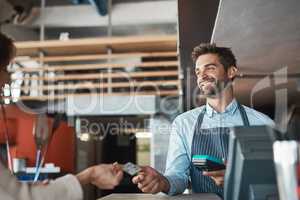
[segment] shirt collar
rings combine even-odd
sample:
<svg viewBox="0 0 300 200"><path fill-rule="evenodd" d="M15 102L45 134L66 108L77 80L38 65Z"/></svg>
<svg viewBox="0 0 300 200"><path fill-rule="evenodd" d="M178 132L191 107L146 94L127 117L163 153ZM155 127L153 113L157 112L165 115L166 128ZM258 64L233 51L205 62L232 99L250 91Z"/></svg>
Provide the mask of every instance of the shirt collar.
<svg viewBox="0 0 300 200"><path fill-rule="evenodd" d="M231 103L226 107L224 112L222 113L228 113L232 115L234 114L238 107L238 103L237 103L236 99L233 99ZM220 112L218 112L211 107L207 102L206 104L206 113L210 118L213 117L214 114L218 114Z"/></svg>

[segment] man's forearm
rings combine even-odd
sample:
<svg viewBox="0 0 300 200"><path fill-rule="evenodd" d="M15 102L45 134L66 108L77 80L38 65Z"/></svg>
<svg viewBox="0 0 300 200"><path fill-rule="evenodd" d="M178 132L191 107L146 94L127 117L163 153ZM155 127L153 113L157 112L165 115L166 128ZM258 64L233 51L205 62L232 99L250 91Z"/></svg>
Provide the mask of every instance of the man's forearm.
<svg viewBox="0 0 300 200"><path fill-rule="evenodd" d="M182 175L173 173L168 172L170 173L164 175L164 177L168 180L169 186L169 190L167 194L171 196L179 194L182 194L188 186L188 177L183 174Z"/></svg>

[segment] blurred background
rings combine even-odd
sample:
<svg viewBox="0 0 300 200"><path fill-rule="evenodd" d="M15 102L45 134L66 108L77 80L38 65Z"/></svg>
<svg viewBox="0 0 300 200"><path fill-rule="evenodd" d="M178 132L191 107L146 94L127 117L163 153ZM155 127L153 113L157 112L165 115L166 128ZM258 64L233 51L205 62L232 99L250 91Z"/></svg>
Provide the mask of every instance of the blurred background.
<svg viewBox="0 0 300 200"><path fill-rule="evenodd" d="M8 126L10 137L11 152L16 163L26 161L26 167L34 167L36 160L36 127L40 125L37 119L43 113L47 115L47 122L41 125L50 127L54 130L46 143L45 163L53 163L55 167L45 171L43 175L60 176L66 173L74 173L94 164L114 162L125 163L129 161L141 165L151 165L160 172L164 171L172 120L179 114L203 104L205 99L199 98L191 55L192 48L202 42L216 42L218 46L230 46L237 57L240 76L235 80L234 87L237 99L242 103L266 114L276 121L279 130L290 135L291 138L299 139L298 127L299 109L299 71L300 33L299 1L295 0L280 2L274 0L265 2L257 0L252 1L212 0L107 0L0 0L0 30L14 38L17 49L17 56L12 65L8 66L12 82L6 89L7 119L2 118L0 126ZM114 192L139 192L128 176L115 191L100 191L91 186L86 187L86 199L93 199ZM0 132L0 142L5 153L4 133ZM25 177L24 170L16 168L16 173L20 173L20 179Z"/></svg>

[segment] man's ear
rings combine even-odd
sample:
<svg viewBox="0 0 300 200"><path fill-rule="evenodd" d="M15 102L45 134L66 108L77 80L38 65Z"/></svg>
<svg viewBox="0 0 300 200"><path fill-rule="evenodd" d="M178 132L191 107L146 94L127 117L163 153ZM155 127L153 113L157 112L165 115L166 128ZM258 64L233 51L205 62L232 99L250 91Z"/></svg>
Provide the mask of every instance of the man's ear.
<svg viewBox="0 0 300 200"><path fill-rule="evenodd" d="M227 75L229 79L233 80L237 75L238 74L238 70L236 66L230 66L227 71Z"/></svg>

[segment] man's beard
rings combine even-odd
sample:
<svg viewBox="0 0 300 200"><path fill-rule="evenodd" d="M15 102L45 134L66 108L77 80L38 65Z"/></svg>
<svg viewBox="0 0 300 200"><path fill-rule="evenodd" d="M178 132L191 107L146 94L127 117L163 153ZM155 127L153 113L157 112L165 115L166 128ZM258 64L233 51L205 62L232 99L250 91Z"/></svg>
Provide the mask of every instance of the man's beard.
<svg viewBox="0 0 300 200"><path fill-rule="evenodd" d="M230 79L220 80L216 80L216 79L212 77L208 77L200 81L198 84L198 85L200 89L200 95L202 95L206 97L214 98L219 97L224 89L225 89L230 85L231 81ZM203 82L208 82L211 84L207 85L201 86L202 81Z"/></svg>

